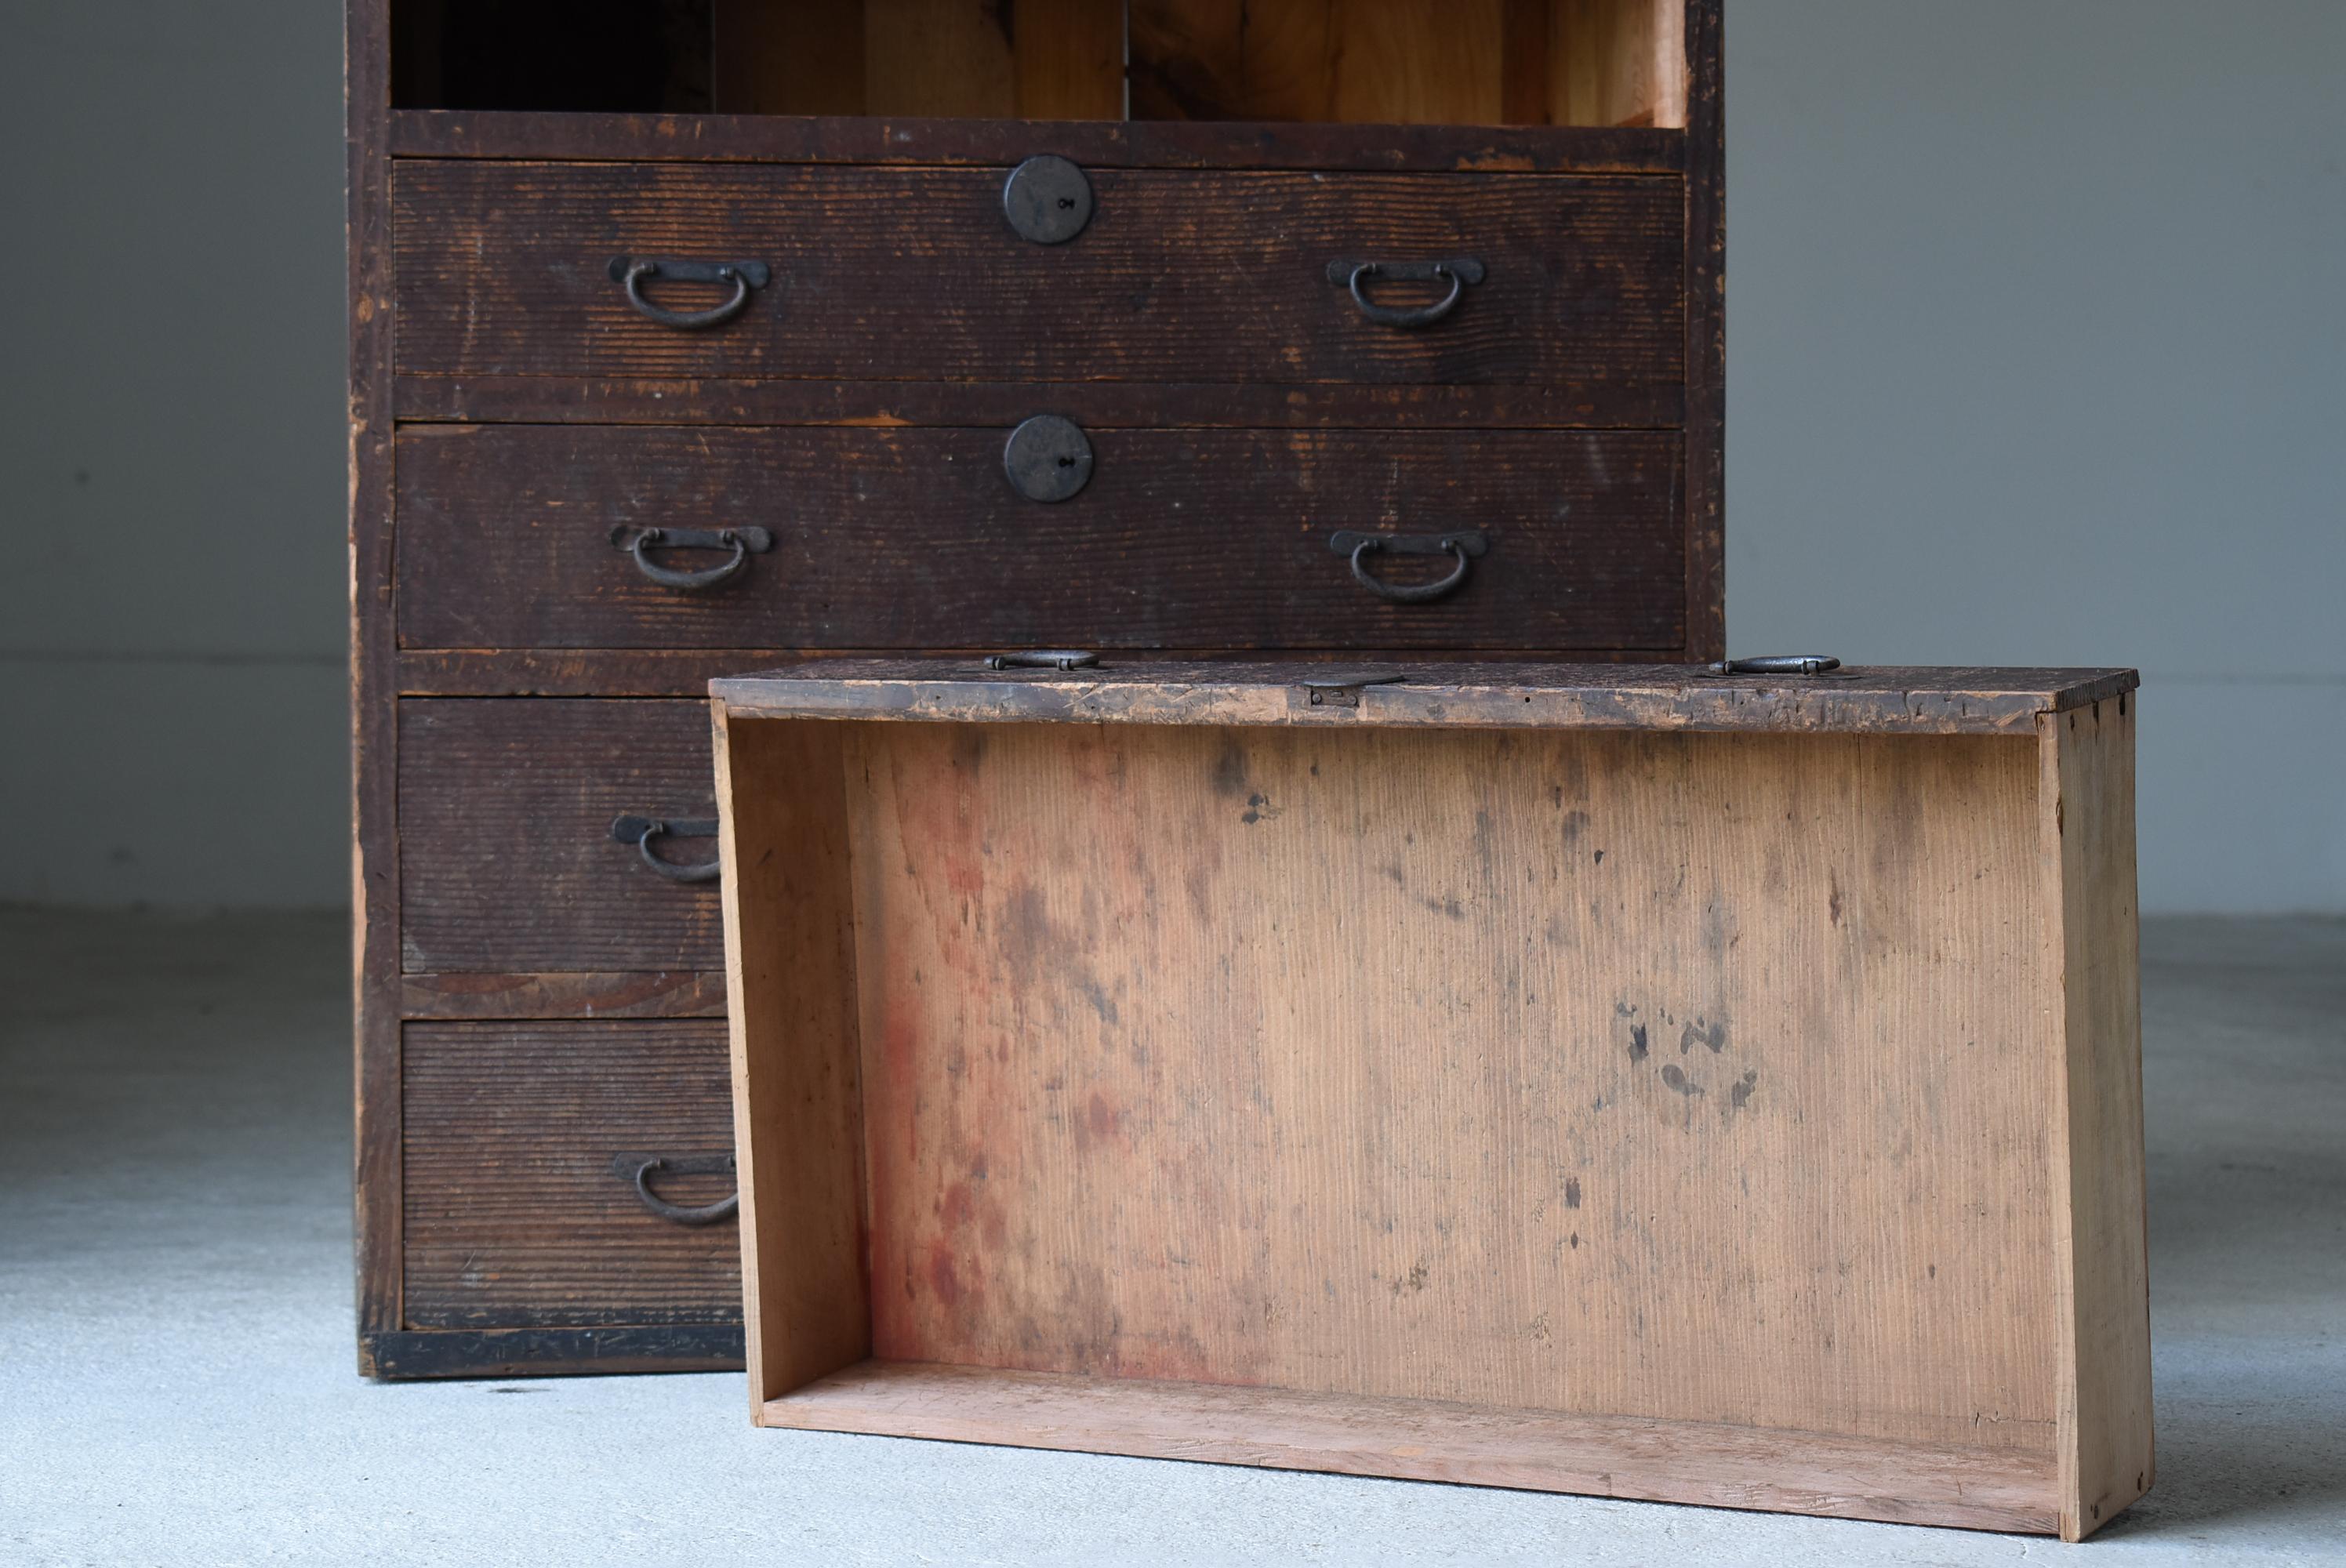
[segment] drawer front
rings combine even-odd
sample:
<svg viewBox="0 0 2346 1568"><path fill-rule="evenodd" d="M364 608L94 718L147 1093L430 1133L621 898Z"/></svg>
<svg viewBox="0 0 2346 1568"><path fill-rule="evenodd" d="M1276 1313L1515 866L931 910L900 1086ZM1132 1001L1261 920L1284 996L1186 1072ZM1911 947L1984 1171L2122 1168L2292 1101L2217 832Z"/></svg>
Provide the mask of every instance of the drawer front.
<svg viewBox="0 0 2346 1568"><path fill-rule="evenodd" d="M716 818L709 720L703 702L516 699L403 700L398 756L403 962L409 973L723 969L721 916L716 882L674 881L645 865L639 844L614 840L613 822L621 816L706 820ZM656 840L652 850L665 860L708 863L716 858L714 838Z"/></svg>
<svg viewBox="0 0 2346 1568"><path fill-rule="evenodd" d="M1092 477L1072 499L1044 504L1017 493L1005 472L1003 429L709 429L553 426L407 427L398 450L398 618L402 645L420 648L806 647L884 650L1053 645L1178 650L1308 649L1670 650L1684 644L1687 589L1677 432L1416 432L1092 431ZM1430 602L1393 602L1363 585L1331 539L1342 531L1423 538L1472 529L1488 544L1455 590ZM740 554L739 574L720 586L688 590L652 581L627 545L645 527L716 532L749 525L771 534L769 551ZM1371 562L1371 576L1413 585L1448 575L1456 559L1439 555ZM733 550L646 551L656 570L709 572L734 565Z"/></svg>
<svg viewBox="0 0 2346 1568"><path fill-rule="evenodd" d="M732 1152L727 1036L721 1021L661 1023L408 1023L403 1034L404 1251L403 1315L409 1329L727 1323L740 1319L739 1224L733 1217L690 1225L652 1213L639 1196L631 1172L648 1157L707 1166ZM649 1175L652 1196L681 1208L719 1202L734 1190L729 1172ZM613 1163L632 1155L624 1175Z"/></svg>
<svg viewBox="0 0 2346 1568"><path fill-rule="evenodd" d="M398 368L406 374L1397 383L1673 383L1684 381L1684 184L1677 177L1091 170L1096 209L1083 233L1063 245L1025 241L1005 219L1002 169L661 164L537 164L404 160L393 171ZM607 267L620 256L764 265L771 276L731 321L697 329L663 324L639 312ZM1332 261L1419 263L1464 258L1486 270L1440 321L1415 329L1372 321L1328 269ZM725 302L726 284L648 284L645 299L661 309L693 311ZM1393 283L1363 290L1372 305L1430 303L1442 286Z"/></svg>

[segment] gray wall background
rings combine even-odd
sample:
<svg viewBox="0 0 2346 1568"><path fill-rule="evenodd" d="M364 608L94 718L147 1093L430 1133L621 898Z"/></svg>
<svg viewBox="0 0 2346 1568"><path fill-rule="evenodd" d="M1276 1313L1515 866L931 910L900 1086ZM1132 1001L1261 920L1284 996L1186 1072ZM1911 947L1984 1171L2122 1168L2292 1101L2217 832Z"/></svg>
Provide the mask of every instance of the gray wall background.
<svg viewBox="0 0 2346 1568"><path fill-rule="evenodd" d="M2346 911L2346 4L2321 0L1729 0L1729 631L1739 652L1828 650L1857 663L2132 663L2143 668L2140 793L2142 901L2149 911ZM10 238L0 450L9 551L0 585L0 901L175 907L340 904L348 882L340 13L324 0L84 0L70 8L11 0L0 72L0 207Z"/></svg>

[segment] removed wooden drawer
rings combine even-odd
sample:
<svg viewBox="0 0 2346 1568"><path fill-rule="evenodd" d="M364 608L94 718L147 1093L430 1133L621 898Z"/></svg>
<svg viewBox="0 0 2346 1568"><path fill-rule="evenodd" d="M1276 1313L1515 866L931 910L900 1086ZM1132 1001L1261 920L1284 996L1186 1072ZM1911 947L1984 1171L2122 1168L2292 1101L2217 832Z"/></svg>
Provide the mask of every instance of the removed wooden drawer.
<svg viewBox="0 0 2346 1568"><path fill-rule="evenodd" d="M1685 380L1685 185L1678 177L1090 169L1090 221L1066 243L1033 243L1005 219L1003 168L413 161L393 174L399 369L405 374L1211 382L1465 383L1670 383ZM1373 317L1382 310L1427 310L1455 292L1447 313L1417 326ZM1412 283L1404 270L1472 262ZM1357 301L1351 270L1365 262L1389 269L1363 276ZM663 270L627 278L636 260Z"/></svg>
<svg viewBox="0 0 2346 1568"><path fill-rule="evenodd" d="M739 1228L729 1204L734 1189L726 1026L720 1020L408 1024L403 1031L403 1319L413 1329L731 1323L740 1318Z"/></svg>
<svg viewBox="0 0 2346 1568"><path fill-rule="evenodd" d="M1044 504L1021 494L1005 470L1005 429L715 429L422 425L403 432L398 461L400 640L404 647L786 647L875 649L1056 644L1126 648L1668 650L1683 646L1688 623L1680 438L1676 432L1408 432L1102 431L1083 435L1094 472L1072 498ZM1377 540L1358 564L1332 545L1344 533ZM1454 588L1423 602L1389 598L1462 575Z"/></svg>
<svg viewBox="0 0 2346 1568"><path fill-rule="evenodd" d="M724 965L716 886L709 719L701 701L408 699L400 705L399 798L403 969L420 973L719 970ZM621 819L666 825L666 831L613 836Z"/></svg>

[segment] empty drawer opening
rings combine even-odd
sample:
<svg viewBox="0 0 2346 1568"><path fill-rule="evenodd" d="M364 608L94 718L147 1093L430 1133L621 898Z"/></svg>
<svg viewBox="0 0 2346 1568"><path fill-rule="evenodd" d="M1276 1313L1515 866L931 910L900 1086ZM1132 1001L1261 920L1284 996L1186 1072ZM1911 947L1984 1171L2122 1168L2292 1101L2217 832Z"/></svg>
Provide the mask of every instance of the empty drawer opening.
<svg viewBox="0 0 2346 1568"><path fill-rule="evenodd" d="M1687 120L1684 0L393 0L393 95L397 107L533 111L937 117L1010 119L1169 120L1683 127Z"/></svg>

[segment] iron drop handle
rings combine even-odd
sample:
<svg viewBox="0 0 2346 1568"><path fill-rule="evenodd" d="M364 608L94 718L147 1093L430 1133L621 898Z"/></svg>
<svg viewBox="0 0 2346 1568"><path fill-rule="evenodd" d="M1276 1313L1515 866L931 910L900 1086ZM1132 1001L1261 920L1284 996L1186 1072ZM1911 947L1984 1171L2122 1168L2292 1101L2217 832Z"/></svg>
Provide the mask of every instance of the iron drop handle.
<svg viewBox="0 0 2346 1568"><path fill-rule="evenodd" d="M708 838L716 836L719 826L716 819L670 820L632 815L617 818L611 824L610 836L616 842L635 844L645 865L669 881L684 883L701 883L716 881L721 876L721 860L686 864L665 860L653 851L653 840L662 838Z"/></svg>
<svg viewBox="0 0 2346 1568"><path fill-rule="evenodd" d="M1467 578L1472 560L1487 553L1488 543L1482 532L1468 530L1436 535L1385 535L1346 530L1331 535L1329 545L1335 554L1348 556L1354 578L1377 596L1395 603L1423 603L1439 599L1458 588ZM1456 562L1454 571L1435 582L1412 585L1391 584L1375 576L1367 567L1367 557L1382 553L1415 555L1453 555Z"/></svg>
<svg viewBox="0 0 2346 1568"><path fill-rule="evenodd" d="M1719 661L1707 667L1707 673L1717 676L1738 674L1759 674L1813 676L1840 669L1841 662L1836 657L1815 655L1791 655L1788 656L1765 656Z"/></svg>
<svg viewBox="0 0 2346 1568"><path fill-rule="evenodd" d="M1426 262L1331 261L1327 268L1328 281L1346 286L1355 304L1366 319L1382 325L1404 329L1423 328L1442 320L1459 305L1466 284L1480 284L1485 277L1484 265L1474 258L1457 258ZM1364 285L1376 279L1407 281L1449 280L1449 291L1442 299L1422 307L1395 307L1378 304L1369 297Z"/></svg>
<svg viewBox="0 0 2346 1568"><path fill-rule="evenodd" d="M774 544L771 533L760 527L748 526L711 530L698 529L641 528L622 524L612 528L609 537L614 545L627 552L643 575L658 585L683 591L700 591L719 587L737 578L747 569L749 554L769 552ZM697 571L684 571L661 565L646 555L648 549L728 549L730 558L718 565Z"/></svg>
<svg viewBox="0 0 2346 1568"><path fill-rule="evenodd" d="M629 1152L613 1155L608 1167L613 1175L631 1184L643 1207L658 1217L681 1225L697 1226L710 1224L732 1216L738 1208L739 1192L716 1202L698 1207L678 1206L658 1196L650 1186L651 1176L663 1172L679 1175L707 1175L732 1173L737 1166L732 1155L673 1157Z"/></svg>
<svg viewBox="0 0 2346 1568"><path fill-rule="evenodd" d="M621 256L611 258L606 269L613 280L621 284L629 303L641 314L657 322L673 328L689 330L713 327L730 320L747 305L751 290L764 288L771 279L769 268L761 262L717 262ZM657 279L686 282L730 284L732 294L718 305L697 311L674 311L651 302L642 290L646 281Z"/></svg>

